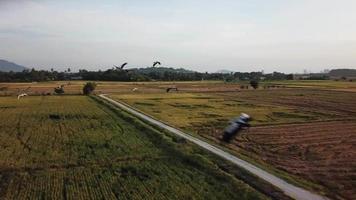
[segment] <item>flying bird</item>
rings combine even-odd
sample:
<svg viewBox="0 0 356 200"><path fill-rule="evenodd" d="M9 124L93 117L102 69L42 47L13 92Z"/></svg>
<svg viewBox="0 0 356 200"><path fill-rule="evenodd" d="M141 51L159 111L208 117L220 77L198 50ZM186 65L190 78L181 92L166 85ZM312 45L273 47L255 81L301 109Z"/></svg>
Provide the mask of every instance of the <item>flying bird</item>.
<svg viewBox="0 0 356 200"><path fill-rule="evenodd" d="M115 65L112 65L118 70L123 70L123 68L129 63L126 62L124 63L119 67ZM127 73L127 70L126 71Z"/></svg>
<svg viewBox="0 0 356 200"><path fill-rule="evenodd" d="M162 65L161 64L159 61L155 61L153 64L153 68L154 67L158 64L158 65Z"/></svg>
<svg viewBox="0 0 356 200"><path fill-rule="evenodd" d="M121 65L121 69L122 69L126 66L125 65L129 64L126 62Z"/></svg>

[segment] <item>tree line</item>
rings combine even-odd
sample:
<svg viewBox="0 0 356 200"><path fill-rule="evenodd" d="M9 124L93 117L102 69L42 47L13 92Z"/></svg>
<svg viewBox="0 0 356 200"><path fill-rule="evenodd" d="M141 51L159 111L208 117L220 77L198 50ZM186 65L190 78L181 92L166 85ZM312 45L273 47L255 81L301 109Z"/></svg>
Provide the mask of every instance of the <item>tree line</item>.
<svg viewBox="0 0 356 200"><path fill-rule="evenodd" d="M126 82L135 81L189 81L212 80L222 80L227 82L231 82L243 80L243 81L258 80L288 80L293 79L293 75L276 72L265 74L261 72L237 72L225 74L221 73L210 73L206 72L204 73L182 69L183 68L178 69L163 67L151 67L147 68L138 68L126 70L112 68L104 71L97 71L79 70L79 72L73 72L69 69L62 72L51 70L37 70L33 69L20 72L0 72L0 82L35 82L52 81L75 80L79 79L93 81L128 81Z"/></svg>

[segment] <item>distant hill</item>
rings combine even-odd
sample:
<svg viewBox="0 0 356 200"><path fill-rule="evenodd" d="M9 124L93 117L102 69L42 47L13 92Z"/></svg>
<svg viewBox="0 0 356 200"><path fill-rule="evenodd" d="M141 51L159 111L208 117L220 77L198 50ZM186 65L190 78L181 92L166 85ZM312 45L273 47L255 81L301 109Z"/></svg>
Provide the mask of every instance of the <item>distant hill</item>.
<svg viewBox="0 0 356 200"><path fill-rule="evenodd" d="M20 72L28 68L25 67L20 65L19 65L15 63L10 62L5 60L1 60L0 58L0 71L7 72L13 71L14 72Z"/></svg>
<svg viewBox="0 0 356 200"><path fill-rule="evenodd" d="M329 76L334 77L356 77L356 69L332 69L334 70L330 70L329 75Z"/></svg>

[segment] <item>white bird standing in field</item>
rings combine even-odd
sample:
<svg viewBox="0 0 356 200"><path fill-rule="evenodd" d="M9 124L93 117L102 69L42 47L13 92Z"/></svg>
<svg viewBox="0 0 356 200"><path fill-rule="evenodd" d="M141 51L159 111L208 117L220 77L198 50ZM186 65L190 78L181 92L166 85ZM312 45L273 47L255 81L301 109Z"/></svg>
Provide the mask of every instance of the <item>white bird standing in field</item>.
<svg viewBox="0 0 356 200"><path fill-rule="evenodd" d="M30 88L31 90L31 86L30 86L25 89L23 89L17 88L18 92L17 90L18 97L18 101L21 97L28 96L28 94L26 93Z"/></svg>
<svg viewBox="0 0 356 200"><path fill-rule="evenodd" d="M18 95L18 100L22 97L27 96L29 95L25 93L21 93L23 94Z"/></svg>
<svg viewBox="0 0 356 200"><path fill-rule="evenodd" d="M134 92L138 90L138 88L133 88L132 91Z"/></svg>

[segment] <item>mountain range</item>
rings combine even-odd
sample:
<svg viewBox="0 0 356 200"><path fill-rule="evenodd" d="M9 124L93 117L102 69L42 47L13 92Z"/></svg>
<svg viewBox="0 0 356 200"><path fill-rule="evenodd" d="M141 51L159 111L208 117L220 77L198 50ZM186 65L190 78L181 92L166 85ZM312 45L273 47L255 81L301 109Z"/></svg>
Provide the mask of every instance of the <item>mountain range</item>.
<svg viewBox="0 0 356 200"><path fill-rule="evenodd" d="M21 65L15 64L17 63L9 62L10 61L0 59L0 71L5 72L9 72L11 71L16 72L20 72L26 69L27 69L27 68Z"/></svg>

